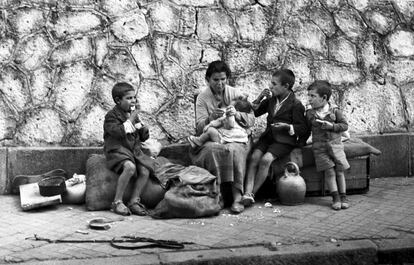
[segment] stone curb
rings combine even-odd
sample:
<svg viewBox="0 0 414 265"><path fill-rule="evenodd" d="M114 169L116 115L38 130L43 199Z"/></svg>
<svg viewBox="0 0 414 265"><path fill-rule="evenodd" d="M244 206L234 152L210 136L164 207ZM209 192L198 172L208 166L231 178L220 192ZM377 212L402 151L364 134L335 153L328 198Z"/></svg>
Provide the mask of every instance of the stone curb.
<svg viewBox="0 0 414 265"><path fill-rule="evenodd" d="M329 242L318 242L275 246L267 245L215 249L174 251L164 252L157 254L144 253L139 255L120 257L89 259L84 259L58 260L59 264L67 265L72 264L144 264L150 265L169 264L227 264L236 264L240 265L247 264L271 264L298 265L319 264L323 265L340 264L400 264L410 262L414 262L414 239L397 239L375 240L364 239L360 240ZM57 260L50 260L41 262L26 262L22 264L36 264L43 265L56 264Z"/></svg>

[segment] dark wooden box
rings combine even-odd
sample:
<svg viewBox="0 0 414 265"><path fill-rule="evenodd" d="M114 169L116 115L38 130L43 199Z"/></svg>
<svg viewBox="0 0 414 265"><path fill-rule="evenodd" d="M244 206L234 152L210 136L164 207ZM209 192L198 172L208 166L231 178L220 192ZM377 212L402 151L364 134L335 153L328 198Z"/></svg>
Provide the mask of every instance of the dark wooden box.
<svg viewBox="0 0 414 265"><path fill-rule="evenodd" d="M359 156L361 157L348 158L348 161L351 167L345 173L346 182L347 194L357 194L364 193L368 192L369 188L369 156ZM307 195L325 195L329 193L325 181L323 172L317 172L315 166L303 168L302 167L300 175L305 179L306 185Z"/></svg>
<svg viewBox="0 0 414 265"><path fill-rule="evenodd" d="M346 171L345 173L347 189L347 194L362 194L368 192L370 179L369 174L369 155L365 156L361 156L352 158L348 158L351 168ZM306 193L307 196L324 196L330 193L329 192L325 183L323 172L317 172L314 165L300 169L300 174L305 180L307 192ZM259 199L277 198L276 187L279 178L282 174L280 168L277 168L277 174L273 174L273 178L267 178L265 182L259 190L256 196Z"/></svg>

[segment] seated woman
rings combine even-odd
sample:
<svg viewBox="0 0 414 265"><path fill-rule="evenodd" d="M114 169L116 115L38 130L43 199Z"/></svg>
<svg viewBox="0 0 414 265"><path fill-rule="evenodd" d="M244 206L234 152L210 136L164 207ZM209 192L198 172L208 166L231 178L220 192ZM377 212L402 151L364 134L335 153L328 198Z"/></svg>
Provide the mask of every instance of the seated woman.
<svg viewBox="0 0 414 265"><path fill-rule="evenodd" d="M244 97L240 91L233 87L227 85L227 81L230 76L231 72L227 64L221 61L214 61L209 64L205 77L208 85L208 87L198 95L196 102L196 132L198 136L203 132L204 127L214 120L221 118L225 113L229 116L234 116L236 122L243 127L247 129L254 124L254 115L252 111L248 113L238 112L230 102ZM199 148L195 149L192 155L193 164L204 168L214 175L218 177L220 183L231 182L233 200L231 211L235 213L240 213L244 210L244 206L240 203L243 192L247 156L250 150L250 143L242 143L236 142L224 143L208 142Z"/></svg>

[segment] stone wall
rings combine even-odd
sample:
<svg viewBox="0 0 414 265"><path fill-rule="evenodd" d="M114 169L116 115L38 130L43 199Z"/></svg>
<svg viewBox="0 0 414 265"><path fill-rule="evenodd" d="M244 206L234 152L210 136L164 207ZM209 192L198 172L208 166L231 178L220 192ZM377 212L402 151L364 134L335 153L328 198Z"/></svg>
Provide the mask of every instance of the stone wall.
<svg viewBox="0 0 414 265"><path fill-rule="evenodd" d="M301 100L306 104L306 88L314 79L328 79L334 86L334 102L343 108L353 133L366 134L412 131L414 120L414 0L295 0L179 0L159 1L125 0L0 0L0 145L39 146L48 145L85 146L102 144L102 124L105 113L114 105L109 92L116 81L131 82L137 89L142 119L151 129L152 137L168 142L177 142L194 132L194 93L205 88L204 74L207 64L212 60L223 59L229 63L233 72L230 83L249 94L252 99L269 84L271 72L282 66L291 68L298 78L294 88ZM258 120L256 134L262 129L264 118Z"/></svg>

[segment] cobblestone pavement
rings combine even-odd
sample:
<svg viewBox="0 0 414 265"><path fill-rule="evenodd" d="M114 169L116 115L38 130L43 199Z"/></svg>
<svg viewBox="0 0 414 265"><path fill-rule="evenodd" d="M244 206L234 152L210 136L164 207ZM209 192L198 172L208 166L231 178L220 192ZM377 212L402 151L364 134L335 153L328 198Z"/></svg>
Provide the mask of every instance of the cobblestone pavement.
<svg viewBox="0 0 414 265"><path fill-rule="evenodd" d="M279 245L327 241L335 242L360 239L395 239L414 240L414 178L385 178L371 180L370 190L367 194L349 195L352 207L346 210L336 211L330 209L331 197L307 197L305 204L297 206L282 206L276 201L272 202L272 208L264 207L264 200L239 215L233 215L227 210L223 210L218 217L195 219L180 219L156 220L149 217L132 216L113 223L109 230L90 230L87 225L88 220L99 217L117 218L118 216L108 211L87 212L82 205L61 205L28 212L23 212L20 208L20 201L18 196L5 195L0 197L2 212L0 220L0 263L13 263L33 261L74 259L92 259L108 257L124 257L138 255L142 258L148 255L172 250L154 248L135 250L122 250L111 247L109 243L50 243L42 241L36 241L31 238L35 234L44 238L69 240L102 239L109 240L115 237L130 235L159 239L185 241L195 243L186 245L186 249L233 248L259 245L270 242Z"/></svg>

